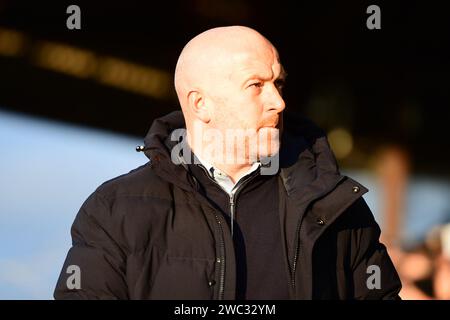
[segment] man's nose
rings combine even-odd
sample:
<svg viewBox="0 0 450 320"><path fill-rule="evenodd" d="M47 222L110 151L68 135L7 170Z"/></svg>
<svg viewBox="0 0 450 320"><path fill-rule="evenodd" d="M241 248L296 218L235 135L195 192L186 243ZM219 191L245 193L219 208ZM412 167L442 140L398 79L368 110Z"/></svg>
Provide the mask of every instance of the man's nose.
<svg viewBox="0 0 450 320"><path fill-rule="evenodd" d="M281 95L281 94L274 84L268 94L266 104L268 111L275 111L278 113L282 112L285 108L285 104L284 100Z"/></svg>

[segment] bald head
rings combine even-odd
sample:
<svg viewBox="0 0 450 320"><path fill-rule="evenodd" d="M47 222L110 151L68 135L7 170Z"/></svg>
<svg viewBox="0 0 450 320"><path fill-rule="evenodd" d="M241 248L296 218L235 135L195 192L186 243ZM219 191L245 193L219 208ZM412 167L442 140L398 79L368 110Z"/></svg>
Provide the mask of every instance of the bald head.
<svg viewBox="0 0 450 320"><path fill-rule="evenodd" d="M175 72L175 86L186 124L187 134L187 141L196 154L208 159L235 179L258 158L277 153L279 146L279 133L282 126L282 112L285 106L281 90L285 75L276 50L270 42L255 30L246 27L232 26L211 29L200 34L191 40L184 48L179 57ZM222 155L236 155L236 163L224 163ZM201 150L217 150L210 154ZM255 151L254 146L259 147Z"/></svg>
<svg viewBox="0 0 450 320"><path fill-rule="evenodd" d="M198 35L188 42L180 54L175 71L175 87L183 112L186 112L185 108L190 90L203 90L211 93L216 88L221 86L225 80L231 76L231 72L237 67L237 60L254 57L260 55L278 55L276 50L270 42L258 32L250 28L241 26L231 26L210 29Z"/></svg>
<svg viewBox="0 0 450 320"><path fill-rule="evenodd" d="M215 156L210 156L210 160L228 173L233 171L232 167L239 171L249 165L252 159L277 152L279 144L279 132L282 127L282 112L285 106L280 92L285 75L275 48L267 39L253 29L240 26L230 26L211 29L200 34L191 40L181 52L175 71L175 86L185 120L187 131L187 140L196 154L204 155L201 149L212 146L218 150L218 154L222 154L221 137L247 132L243 143L228 137L225 149L234 150L245 158L245 164L231 165L225 164ZM249 147L258 144L258 152ZM270 139L263 139L267 135ZM227 150L226 154L233 154Z"/></svg>

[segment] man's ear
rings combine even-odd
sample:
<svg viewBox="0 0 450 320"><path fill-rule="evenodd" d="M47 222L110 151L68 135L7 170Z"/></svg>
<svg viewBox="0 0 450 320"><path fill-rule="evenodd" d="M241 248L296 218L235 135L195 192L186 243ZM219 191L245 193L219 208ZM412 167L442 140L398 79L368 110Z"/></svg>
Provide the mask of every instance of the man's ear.
<svg viewBox="0 0 450 320"><path fill-rule="evenodd" d="M207 108L205 98L201 91L195 90L193 90L188 93L188 97L187 97L189 107L194 115L199 119L204 122L207 123L211 120L209 111L210 112L209 108Z"/></svg>

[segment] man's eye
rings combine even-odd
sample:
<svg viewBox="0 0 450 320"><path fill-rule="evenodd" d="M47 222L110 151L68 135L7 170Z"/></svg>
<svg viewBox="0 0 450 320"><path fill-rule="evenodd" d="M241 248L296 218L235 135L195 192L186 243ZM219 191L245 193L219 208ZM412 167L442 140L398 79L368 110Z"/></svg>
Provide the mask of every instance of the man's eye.
<svg viewBox="0 0 450 320"><path fill-rule="evenodd" d="M261 82L257 82L250 84L249 88L250 87L254 87L259 88L263 86L263 83Z"/></svg>
<svg viewBox="0 0 450 320"><path fill-rule="evenodd" d="M275 87L276 86L278 90L282 90L284 88L285 84L285 82L283 81L276 81L275 83Z"/></svg>

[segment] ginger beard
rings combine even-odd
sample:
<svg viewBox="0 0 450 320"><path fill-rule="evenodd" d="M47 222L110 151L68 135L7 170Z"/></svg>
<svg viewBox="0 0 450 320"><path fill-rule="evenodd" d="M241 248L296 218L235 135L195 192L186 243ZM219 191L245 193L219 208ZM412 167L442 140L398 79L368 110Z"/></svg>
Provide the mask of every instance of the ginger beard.
<svg viewBox="0 0 450 320"><path fill-rule="evenodd" d="M243 164L252 165L254 162L261 161L261 159L272 157L278 154L280 147L280 133L281 131L278 125L266 125L268 126L263 126L256 130L254 129L228 129L225 135L224 151L226 156L225 159L225 164Z"/></svg>
<svg viewBox="0 0 450 320"><path fill-rule="evenodd" d="M280 131L278 128L268 127L264 127L258 130L258 161L262 158L269 157L273 156L279 152L280 144Z"/></svg>
<svg viewBox="0 0 450 320"><path fill-rule="evenodd" d="M270 125L263 126L258 129L228 128L221 130L217 128L205 128L198 122L193 127L195 136L202 139L194 139L193 148L204 158L212 161L217 164L230 165L243 164L250 165L262 159L274 156L279 152L280 146L280 131L281 123L269 126ZM191 141L190 136L188 132L188 141Z"/></svg>
<svg viewBox="0 0 450 320"><path fill-rule="evenodd" d="M202 131L200 123L197 127L199 129L196 136L202 136L204 156L212 160L218 164L230 165L243 164L250 165L262 159L275 156L279 152L280 146L280 139L283 125L282 114L272 115L267 118L260 120L258 124L253 123L249 123L247 119L243 119L235 114L229 113L230 109L221 105L216 107L212 126Z"/></svg>

